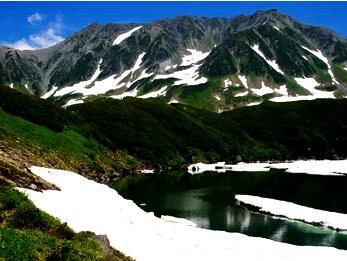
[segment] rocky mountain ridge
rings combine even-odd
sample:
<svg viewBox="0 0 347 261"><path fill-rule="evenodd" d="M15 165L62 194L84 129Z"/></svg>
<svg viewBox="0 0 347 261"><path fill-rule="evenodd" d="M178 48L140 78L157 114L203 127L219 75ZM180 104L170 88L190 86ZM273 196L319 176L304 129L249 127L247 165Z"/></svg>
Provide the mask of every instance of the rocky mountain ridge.
<svg viewBox="0 0 347 261"><path fill-rule="evenodd" d="M47 98L63 106L85 102L99 96L108 96L119 99L129 96L134 96L143 98L162 97L169 102L179 102L214 111L228 110L241 106L257 104L265 100L282 101L322 98L344 98L347 94L347 41L331 30L326 28L305 25L290 17L275 10L257 12L249 16L240 15L230 19L184 16L161 20L146 24L108 24L104 26L94 23L60 43L47 49L28 51L20 51L5 47L0 47L0 81L11 87Z"/></svg>

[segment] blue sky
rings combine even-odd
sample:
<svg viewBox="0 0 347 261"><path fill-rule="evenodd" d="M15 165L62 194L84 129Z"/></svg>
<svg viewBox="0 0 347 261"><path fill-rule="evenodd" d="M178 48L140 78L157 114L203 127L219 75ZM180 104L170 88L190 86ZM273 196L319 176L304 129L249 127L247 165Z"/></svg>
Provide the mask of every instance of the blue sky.
<svg viewBox="0 0 347 261"><path fill-rule="evenodd" d="M231 17L241 14L251 14L258 10L277 9L307 24L316 25L321 25L332 28L347 39L347 2L0 2L0 43L24 49L47 47L63 39L93 22L104 24L109 23L143 23L164 18L172 18L184 14L213 17Z"/></svg>

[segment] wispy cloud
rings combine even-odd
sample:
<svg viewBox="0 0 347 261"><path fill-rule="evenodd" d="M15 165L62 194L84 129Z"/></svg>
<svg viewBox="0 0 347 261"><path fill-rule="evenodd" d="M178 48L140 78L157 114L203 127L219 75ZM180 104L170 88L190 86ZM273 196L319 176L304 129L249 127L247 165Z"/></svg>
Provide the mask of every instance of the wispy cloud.
<svg viewBox="0 0 347 261"><path fill-rule="evenodd" d="M61 35L63 26L62 18L61 16L57 16L54 22L49 23L48 27L44 30L38 33L30 35L29 37L18 40L12 43L6 42L2 42L1 44L17 49L22 50L29 50L45 48L49 47L58 43L64 40L64 37Z"/></svg>
<svg viewBox="0 0 347 261"><path fill-rule="evenodd" d="M37 12L27 17L27 21L31 24L33 25L42 21L44 17L43 15Z"/></svg>

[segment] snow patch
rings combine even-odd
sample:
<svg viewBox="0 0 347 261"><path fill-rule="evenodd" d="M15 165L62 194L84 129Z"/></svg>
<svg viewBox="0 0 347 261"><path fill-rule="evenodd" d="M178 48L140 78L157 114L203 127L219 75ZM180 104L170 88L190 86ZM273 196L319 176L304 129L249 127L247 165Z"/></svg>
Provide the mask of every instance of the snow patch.
<svg viewBox="0 0 347 261"><path fill-rule="evenodd" d="M141 98L145 98L143 99L149 98L153 98L161 96L165 96L166 94L166 92L167 86L165 86L160 89L156 91L151 92L141 96L138 97Z"/></svg>
<svg viewBox="0 0 347 261"><path fill-rule="evenodd" d="M260 45L256 44L251 47L259 56L261 56L273 69L282 74L284 74L284 73L280 68L276 61L274 60L268 60L262 52L260 51L259 46Z"/></svg>
<svg viewBox="0 0 347 261"><path fill-rule="evenodd" d="M26 90L27 89L28 91L29 86L28 88L28 84L27 82L24 86Z"/></svg>
<svg viewBox="0 0 347 261"><path fill-rule="evenodd" d="M187 49L188 53L189 52L191 53L182 57L182 61L181 66L189 66L193 64L195 64L200 61L204 59L208 56L210 52L206 52L204 53L200 51L193 49Z"/></svg>
<svg viewBox="0 0 347 261"><path fill-rule="evenodd" d="M122 197L114 190L103 184L99 184L93 181L71 172L37 167L32 167L31 171L45 180L58 186L62 190L58 191L50 190L39 192L28 189L19 188L17 189L27 194L37 207L60 219L77 232L84 231L91 231L97 234L106 234L112 246L137 260L149 260L153 261L160 260L222 260L266 260L270 261L287 260L297 261L306 260L326 260L343 261L347 260L347 251L330 247L298 246L277 242L266 239L247 236L242 234L208 230L165 221L158 218L151 214L144 211L133 202Z"/></svg>
<svg viewBox="0 0 347 261"><path fill-rule="evenodd" d="M247 104L247 106L255 106L261 104L261 102L255 102Z"/></svg>
<svg viewBox="0 0 347 261"><path fill-rule="evenodd" d="M217 95L214 96L217 101L220 101L222 99Z"/></svg>
<svg viewBox="0 0 347 261"><path fill-rule="evenodd" d="M208 80L204 77L200 77L199 74L198 70L200 66L201 65L195 65L185 70L183 70L174 72L170 74L161 75L157 75L153 78L156 79L162 79L175 78L179 80L175 81L173 85L197 85L206 83Z"/></svg>
<svg viewBox="0 0 347 261"><path fill-rule="evenodd" d="M12 89L14 88L14 84L12 82L9 87Z"/></svg>
<svg viewBox="0 0 347 261"><path fill-rule="evenodd" d="M224 162L220 162L215 164L207 164L199 163L188 166L188 171L195 167L195 173L201 173L205 171L215 171L219 169L224 169L232 171L268 171L272 168L277 169L285 169L289 173L301 173L313 175L338 176L347 174L347 160L316 160L302 161L298 161L275 163L269 162L247 163L241 162L237 164L225 164Z"/></svg>
<svg viewBox="0 0 347 261"><path fill-rule="evenodd" d="M169 101L169 104L172 104L179 103L179 101L173 98Z"/></svg>
<svg viewBox="0 0 347 261"><path fill-rule="evenodd" d="M278 31L280 31L280 29L278 27L274 26L272 27Z"/></svg>
<svg viewBox="0 0 347 261"><path fill-rule="evenodd" d="M123 41L132 35L132 33L133 33L143 27L141 26L137 26L139 27L136 27L127 32L120 35L114 40L113 45L118 45Z"/></svg>
<svg viewBox="0 0 347 261"><path fill-rule="evenodd" d="M224 82L224 91L225 91L230 87L228 86L232 86L232 81L228 79L225 79Z"/></svg>
<svg viewBox="0 0 347 261"><path fill-rule="evenodd" d="M41 97L42 99L46 99L53 95L57 90L59 88L54 85L53 86L50 91L49 91L42 96Z"/></svg>
<svg viewBox="0 0 347 261"><path fill-rule="evenodd" d="M306 60L307 62L308 60L308 58L306 56L302 55L302 58Z"/></svg>
<svg viewBox="0 0 347 261"><path fill-rule="evenodd" d="M72 99L68 101L63 107L65 107L65 108L72 105L79 104L83 103L84 101L80 99Z"/></svg>
<svg viewBox="0 0 347 261"><path fill-rule="evenodd" d="M244 87L248 88L247 79L245 76L239 75L238 76L238 77L241 82L244 86Z"/></svg>
<svg viewBox="0 0 347 261"><path fill-rule="evenodd" d="M140 173L147 174L154 174L155 170L153 169L144 169L140 171Z"/></svg>
<svg viewBox="0 0 347 261"><path fill-rule="evenodd" d="M242 97L248 95L249 92L247 91L239 93L238 93L233 96L235 97Z"/></svg>
<svg viewBox="0 0 347 261"><path fill-rule="evenodd" d="M136 97L138 92L138 90L137 89L133 89L133 90L122 93L122 94L110 96L111 98L118 99L122 99L126 97Z"/></svg>
<svg viewBox="0 0 347 261"><path fill-rule="evenodd" d="M289 96L288 91L286 85L283 85L281 86L277 89L275 89L276 93L278 93L284 96Z"/></svg>
<svg viewBox="0 0 347 261"><path fill-rule="evenodd" d="M86 86L90 85L91 83L95 81L100 74L101 73L100 66L102 62L102 59L100 59L96 70L92 76L89 80L84 81L74 84L75 85L65 87L57 91L52 95L55 97L62 96L71 93L81 93L83 94L86 90Z"/></svg>
<svg viewBox="0 0 347 261"><path fill-rule="evenodd" d="M310 92L315 99L320 98L335 98L334 94L333 92L329 92L318 90L315 87L319 86L319 83L313 78L294 78L297 83L302 86Z"/></svg>
<svg viewBox="0 0 347 261"><path fill-rule="evenodd" d="M261 85L262 87L260 89L256 89L254 88L250 90L259 96L261 96L275 92L272 90L274 89L269 88L271 87L266 86L264 82L262 80Z"/></svg>
<svg viewBox="0 0 347 261"><path fill-rule="evenodd" d="M188 66L192 65L191 67L186 69L174 72L170 74L158 75L155 76L154 79L162 79L175 78L179 80L175 81L173 85L197 85L207 83L208 79L204 77L200 77L199 74L198 70L201 65L197 64L195 64L204 59L208 56L210 52L203 53L199 51L192 49L186 49L192 54L182 57L182 61L181 66Z"/></svg>
<svg viewBox="0 0 347 261"><path fill-rule="evenodd" d="M263 212L270 213L277 216L283 216L290 219L298 220L302 221L306 223L315 224L320 224L323 226L331 228L338 230L347 230L347 214L343 214L335 212L331 212L312 208L303 206L289 202L267 198L260 197L256 196L246 195L236 195L235 198L239 202L259 208L259 212Z"/></svg>
<svg viewBox="0 0 347 261"><path fill-rule="evenodd" d="M328 68L328 72L332 79L333 83L339 84L337 83L339 83L335 78L333 73L332 72L330 64L328 58L324 56L320 50L315 51L308 48L304 46L301 46L302 48L316 56L318 58L326 64Z"/></svg>

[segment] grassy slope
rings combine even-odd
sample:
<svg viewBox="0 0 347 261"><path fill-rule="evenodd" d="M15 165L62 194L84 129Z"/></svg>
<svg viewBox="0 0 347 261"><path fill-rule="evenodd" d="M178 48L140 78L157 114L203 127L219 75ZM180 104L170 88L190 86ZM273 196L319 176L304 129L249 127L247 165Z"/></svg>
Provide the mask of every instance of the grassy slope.
<svg viewBox="0 0 347 261"><path fill-rule="evenodd" d="M88 232L75 233L65 224L60 223L60 221L37 209L32 202L27 199L25 195L11 188L4 186L0 186L0 250L0 259L11 261L12 260L76 260L132 260L115 250L111 250L112 252L111 256L103 250L103 247L93 234Z"/></svg>
<svg viewBox="0 0 347 261"><path fill-rule="evenodd" d="M109 173L115 170L120 170L124 166L127 156L119 152L114 153L103 146L91 138L88 139L75 131L66 127L62 132L57 132L42 126L34 124L23 119L9 114L0 109L0 119L1 123L0 130L0 142L8 147L15 148L30 155L31 160L41 165L46 165L89 173L96 172L101 173Z"/></svg>

